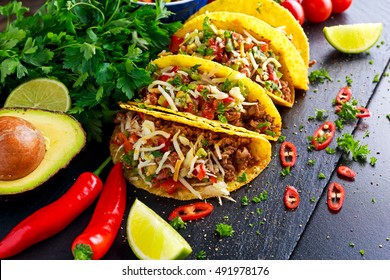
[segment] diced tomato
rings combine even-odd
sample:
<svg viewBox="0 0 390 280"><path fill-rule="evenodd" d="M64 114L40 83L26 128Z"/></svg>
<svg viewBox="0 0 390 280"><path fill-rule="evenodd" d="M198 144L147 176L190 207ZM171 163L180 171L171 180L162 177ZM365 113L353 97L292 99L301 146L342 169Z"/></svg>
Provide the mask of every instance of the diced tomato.
<svg viewBox="0 0 390 280"><path fill-rule="evenodd" d="M204 164L200 164L196 166L194 170L195 176L200 180L202 180L206 175L206 171L207 171Z"/></svg>
<svg viewBox="0 0 390 280"><path fill-rule="evenodd" d="M218 62L222 60L225 47L223 42L215 42L214 38L210 38L208 42L210 46L213 50L214 51L215 61L219 61Z"/></svg>
<svg viewBox="0 0 390 280"><path fill-rule="evenodd" d="M172 194L176 192L179 189L186 189L184 185L180 182L178 181L174 181L173 178L170 178L160 183L159 186L165 190L168 194Z"/></svg>
<svg viewBox="0 0 390 280"><path fill-rule="evenodd" d="M126 153L127 153L131 150L133 150L133 144L136 142L131 143L124 133L120 132L118 132L115 137L115 138L114 142L118 145L123 145L124 151Z"/></svg>
<svg viewBox="0 0 390 280"><path fill-rule="evenodd" d="M157 143L160 147L161 144L164 144L164 147L161 148L161 152L163 152L164 153L169 151L169 147L171 142L171 139L170 138L160 137L157 139Z"/></svg>
<svg viewBox="0 0 390 280"><path fill-rule="evenodd" d="M171 38L171 41L169 46L169 50L173 53L175 54L179 52L180 46L180 44L184 42L184 38L180 38L177 36L173 35Z"/></svg>
<svg viewBox="0 0 390 280"><path fill-rule="evenodd" d="M181 217L183 221L195 220L201 218L202 218L208 215L213 211L214 207L212 204L205 202L196 202L186 205L180 206L173 210L168 217L168 220L172 220L177 217Z"/></svg>
<svg viewBox="0 0 390 280"><path fill-rule="evenodd" d="M235 100L234 97L231 96L227 96L229 97L223 99L223 102L226 104L224 105L229 104L231 103L236 101Z"/></svg>

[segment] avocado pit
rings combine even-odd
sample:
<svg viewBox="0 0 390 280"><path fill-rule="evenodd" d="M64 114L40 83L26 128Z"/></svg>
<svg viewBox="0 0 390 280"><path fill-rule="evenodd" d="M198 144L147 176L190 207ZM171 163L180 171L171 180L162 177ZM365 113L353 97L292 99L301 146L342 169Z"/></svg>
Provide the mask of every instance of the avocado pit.
<svg viewBox="0 0 390 280"><path fill-rule="evenodd" d="M36 169L42 161L46 152L45 139L41 132L32 124L26 120L15 116L0 116L0 180L6 181L15 180L26 176Z"/></svg>

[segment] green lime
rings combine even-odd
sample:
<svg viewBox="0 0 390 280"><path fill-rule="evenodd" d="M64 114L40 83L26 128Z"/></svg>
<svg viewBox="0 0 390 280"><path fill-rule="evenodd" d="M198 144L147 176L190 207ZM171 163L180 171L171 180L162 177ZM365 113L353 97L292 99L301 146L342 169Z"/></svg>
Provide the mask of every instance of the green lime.
<svg viewBox="0 0 390 280"><path fill-rule="evenodd" d="M152 259L156 260L161 259L169 260L176 259L184 259L192 252L192 248L187 242L172 226L146 205L137 199L136 199L131 207L127 221L127 238L130 246L134 253L138 258L143 260L148 259Z"/></svg>
<svg viewBox="0 0 390 280"><path fill-rule="evenodd" d="M323 31L326 39L334 48L344 53L361 53L368 50L377 42L381 35L383 27L382 23L363 23L359 24L341 25L328 27L324 27Z"/></svg>
<svg viewBox="0 0 390 280"><path fill-rule="evenodd" d="M55 79L43 78L38 78L26 82L18 86L10 93L5 102L4 107L21 107L45 109L45 110L65 112L68 111L71 106L71 101L67 87L62 83Z"/></svg>

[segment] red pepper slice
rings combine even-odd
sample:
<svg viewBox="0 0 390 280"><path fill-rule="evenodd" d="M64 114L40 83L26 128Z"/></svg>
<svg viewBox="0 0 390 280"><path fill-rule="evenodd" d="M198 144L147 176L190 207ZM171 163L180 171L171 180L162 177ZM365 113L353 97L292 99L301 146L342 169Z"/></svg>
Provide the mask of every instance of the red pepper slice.
<svg viewBox="0 0 390 280"><path fill-rule="evenodd" d="M352 92L350 88L346 86L347 87L342 87L338 93L337 92L336 98L336 102L337 104L341 104L346 102L350 100L352 96Z"/></svg>
<svg viewBox="0 0 390 280"><path fill-rule="evenodd" d="M286 141L284 141L281 146L280 149L280 155L281 163L283 167L291 167L295 165L297 154L295 145L293 143Z"/></svg>
<svg viewBox="0 0 390 280"><path fill-rule="evenodd" d="M353 180L355 179L356 174L353 170L346 166L339 166L337 169L337 174L341 176L348 179Z"/></svg>
<svg viewBox="0 0 390 280"><path fill-rule="evenodd" d="M90 222L85 230L73 241L72 248L72 252L76 260L97 260L102 258L110 248L114 241L121 225L126 206L126 182L123 173L122 164L118 161L111 170L107 178Z"/></svg>
<svg viewBox="0 0 390 280"><path fill-rule="evenodd" d="M295 187L291 186L287 186L285 190L284 197L284 203L287 208L291 210L296 209L299 205L300 201L300 197L298 192Z"/></svg>
<svg viewBox="0 0 390 280"><path fill-rule="evenodd" d="M332 182L328 188L328 195L327 200L328 208L332 211L339 211L343 205L345 197L345 191L343 187L339 184L335 182Z"/></svg>
<svg viewBox="0 0 390 280"><path fill-rule="evenodd" d="M366 108L362 107L357 107L357 108L359 111L360 112L356 114L356 117L359 118L366 118L371 116L371 112Z"/></svg>
<svg viewBox="0 0 390 280"><path fill-rule="evenodd" d="M321 150L326 148L330 143L335 135L336 127L334 123L330 121L326 121L314 132L312 140L312 144L315 150Z"/></svg>
<svg viewBox="0 0 390 280"><path fill-rule="evenodd" d="M194 220L201 218L202 218L208 215L213 211L214 207L212 204L205 202L197 202L186 205L180 206L173 210L168 217L170 221L179 216L181 217L183 221Z"/></svg>

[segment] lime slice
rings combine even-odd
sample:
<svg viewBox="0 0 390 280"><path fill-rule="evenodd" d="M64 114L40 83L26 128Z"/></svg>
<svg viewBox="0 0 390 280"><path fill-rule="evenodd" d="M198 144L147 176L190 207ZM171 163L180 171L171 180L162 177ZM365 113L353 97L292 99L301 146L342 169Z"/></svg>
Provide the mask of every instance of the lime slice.
<svg viewBox="0 0 390 280"><path fill-rule="evenodd" d="M14 89L7 98L3 107L21 107L45 109L52 111L59 111L64 112L68 111L71 105L71 101L67 87L62 83L55 79L43 78L38 78L25 82Z"/></svg>
<svg viewBox="0 0 390 280"><path fill-rule="evenodd" d="M191 247L183 237L171 226L162 218L151 209L143 203L136 199L133 204L130 210L127 222L127 238L130 246L134 253L138 258L143 260L148 259L163 259L167 260L176 259L183 259L189 255L192 251Z"/></svg>
<svg viewBox="0 0 390 280"><path fill-rule="evenodd" d="M344 53L360 53L366 51L372 47L377 42L381 35L383 27L382 23L360 23L362 24L341 25L329 27L324 27L323 31L326 39L334 48Z"/></svg>

